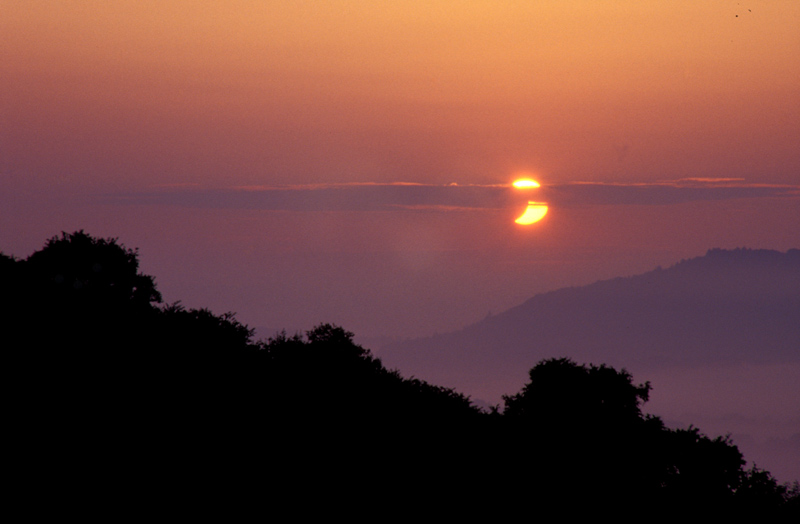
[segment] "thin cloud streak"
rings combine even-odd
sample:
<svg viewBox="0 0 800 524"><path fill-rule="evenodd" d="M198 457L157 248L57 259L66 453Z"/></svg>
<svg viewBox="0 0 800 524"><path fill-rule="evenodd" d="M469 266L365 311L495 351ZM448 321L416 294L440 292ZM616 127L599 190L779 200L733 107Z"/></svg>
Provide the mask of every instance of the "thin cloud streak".
<svg viewBox="0 0 800 524"><path fill-rule="evenodd" d="M641 184L575 183L542 187L542 199L561 207L601 205L668 205L699 201L710 201L778 197L800 197L800 186L757 184L748 184L730 179L685 179L681 180Z"/></svg>
<svg viewBox="0 0 800 524"><path fill-rule="evenodd" d="M281 187L267 186L250 186L215 189L166 187L151 191L108 194L102 197L104 203L142 205L163 205L205 208L218 208L305 212L318 211L387 211L396 210L459 211L504 209L531 200L557 207L580 207L600 205L669 205L697 201L711 201L777 197L800 198L800 186L786 185L748 184L738 179L700 179L694 178L654 183L616 183L576 182L549 185L543 184L540 188L520 190L508 185L436 185L399 182L388 184L371 183L302 185Z"/></svg>
<svg viewBox="0 0 800 524"><path fill-rule="evenodd" d="M520 199L510 187L493 185L435 185L395 183L391 184L332 184L277 187L252 187L213 189L178 189L172 188L147 192L122 193L106 196L107 201L115 203L143 204L272 210L277 211L381 211L405 209L500 209Z"/></svg>

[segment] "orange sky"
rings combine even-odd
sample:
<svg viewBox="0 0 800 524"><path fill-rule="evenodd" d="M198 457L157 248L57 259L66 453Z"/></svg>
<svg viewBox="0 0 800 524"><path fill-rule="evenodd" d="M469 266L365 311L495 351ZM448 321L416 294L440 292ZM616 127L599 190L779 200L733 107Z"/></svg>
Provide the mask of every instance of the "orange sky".
<svg viewBox="0 0 800 524"><path fill-rule="evenodd" d="M5 0L0 7L0 73L3 127L2 175L48 184L125 187L162 183L247 184L333 181L504 182L515 169L530 169L550 180L650 180L692 176L741 176L751 181L796 182L800 163L800 3L793 1L735 2L726 1L392 2L280 2L246 1L218 3L146 1L82 2Z"/></svg>

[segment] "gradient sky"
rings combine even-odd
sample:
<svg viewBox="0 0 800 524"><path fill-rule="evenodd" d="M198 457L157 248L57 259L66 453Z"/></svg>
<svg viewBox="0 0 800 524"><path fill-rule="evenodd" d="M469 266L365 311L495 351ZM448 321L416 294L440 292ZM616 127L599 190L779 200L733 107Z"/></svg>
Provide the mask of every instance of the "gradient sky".
<svg viewBox="0 0 800 524"><path fill-rule="evenodd" d="M518 304L538 292L651 270L722 246L787 250L800 244L800 1L479 1L327 2L231 1L225 2L0 0L0 251L24 257L62 230L117 237L126 246L139 248L142 271L154 275L165 299L220 312L233 310L244 323L270 328L307 329L317 322L336 322L362 336L413 336L451 330ZM523 228L513 223L529 199L548 202L551 210L542 222ZM543 188L522 192L508 187L521 172L538 179Z"/></svg>

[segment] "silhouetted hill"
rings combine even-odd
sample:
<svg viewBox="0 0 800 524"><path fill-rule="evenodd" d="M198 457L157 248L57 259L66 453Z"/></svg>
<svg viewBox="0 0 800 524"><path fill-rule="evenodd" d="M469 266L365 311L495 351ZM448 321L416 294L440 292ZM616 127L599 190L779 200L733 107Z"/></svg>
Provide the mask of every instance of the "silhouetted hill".
<svg viewBox="0 0 800 524"><path fill-rule="evenodd" d="M596 512L658 507L682 514L691 509L727 514L789 515L795 509L800 487L781 486L769 472L758 468L745 469L744 456L728 437L710 438L695 428L673 429L642 411L652 386L634 383L632 374L604 365L582 365L568 359L542 360L528 371L529 382L516 394L507 396L505 410L483 413L458 391L400 375L353 341L353 333L327 323L292 337L283 332L254 343L251 330L232 315L162 304L153 277L139 273L137 253L110 239L96 239L81 231L50 239L43 249L22 260L0 254L0 316L10 376L9 447L22 459L12 475L21 486L40 486L39 477L58 486L55 494L68 502L90 492L110 507L126 505L124 493L157 492L170 499L182 491L216 498L227 490L233 493L253 492L255 500L272 511L284 500L315 500L327 509L329 501L363 508L371 514L388 507L474 518L478 510L507 521L532 507L550 512L580 506Z"/></svg>
<svg viewBox="0 0 800 524"><path fill-rule="evenodd" d="M378 352L386 362L402 371L473 394L484 391L514 391L524 378L523 371L543 358L569 357L582 362L600 362L639 370L718 363L778 363L800 361L800 250L794 248L786 253L768 250L737 249L733 250L712 249L703 256L683 261L667 269L660 268L637 276L601 281L587 286L562 289L537 295L519 306L452 333L391 344Z"/></svg>

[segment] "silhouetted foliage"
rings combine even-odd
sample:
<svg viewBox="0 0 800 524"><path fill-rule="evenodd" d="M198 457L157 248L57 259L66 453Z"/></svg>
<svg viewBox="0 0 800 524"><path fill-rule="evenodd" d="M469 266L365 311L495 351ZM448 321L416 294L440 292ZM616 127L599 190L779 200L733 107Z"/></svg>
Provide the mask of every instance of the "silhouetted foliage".
<svg viewBox="0 0 800 524"><path fill-rule="evenodd" d="M43 352L54 358L68 357L78 359L85 355L109 352L130 346L136 346L144 317L154 314L161 297L155 287L154 278L139 273L137 253L118 244L115 239L97 239L80 231L51 238L42 249L31 254L27 259L6 265L5 270L12 272L5 277L7 283L3 306L10 325L14 326L16 332L24 335L11 341L36 352ZM79 351L71 351L70 344L78 344Z"/></svg>
<svg viewBox="0 0 800 524"><path fill-rule="evenodd" d="M575 483L579 480L584 487L581 497L598 507L622 507L663 505L674 512L700 510L720 515L732 512L775 510L789 504L788 489L778 485L768 473L755 468L744 471L745 462L737 447L726 437L708 438L696 428L670 430L656 417L643 415L640 406L649 399L650 383L635 385L630 374L607 366L579 365L567 358L543 360L530 371L530 380L517 395L505 396L504 420L512 455L507 458L532 471L523 484L514 486L520 493L534 491L544 495L549 504L568 504L574 495Z"/></svg>
<svg viewBox="0 0 800 524"><path fill-rule="evenodd" d="M174 468L186 476L238 476L246 466L282 483L347 497L357 488L340 473L367 480L387 492L439 505L462 503L460 516L473 515L476 493L516 515L531 505L565 511L579 502L596 511L658 506L677 512L696 510L796 516L800 502L800 487L779 485L769 473L755 467L744 471L744 458L729 438L704 436L697 428L670 430L656 417L643 415L641 408L651 390L649 383L634 385L631 374L603 365L580 365L569 359L543 360L530 370L528 383L516 394L504 397L505 409L482 414L464 394L389 370L343 328L324 323L302 334L279 333L265 341L253 341L253 331L228 312L218 316L206 309L186 309L179 303L163 306L153 278L139 273L137 255L112 239L95 239L81 231L50 239L43 249L22 260L0 253L0 294L6 362L12 371L13 413L41 462L64 470L100 467L113 457L114 468L129 470Z"/></svg>
<svg viewBox="0 0 800 524"><path fill-rule="evenodd" d="M780 485L770 473L753 465L750 469L740 472L735 486L735 494L737 505L751 510L768 511L775 508L788 509L793 505L796 512L800 507L796 504L800 503L800 488L796 480L793 485Z"/></svg>
<svg viewBox="0 0 800 524"><path fill-rule="evenodd" d="M116 239L96 239L81 231L69 234L63 232L61 237L53 237L48 241L43 249L32 254L26 260L28 269L40 279L52 297L70 297L73 302L89 302L106 307L127 302L140 307L161 301L160 293L156 290L153 277L139 274L137 252L118 244Z"/></svg>
<svg viewBox="0 0 800 524"><path fill-rule="evenodd" d="M299 413L314 410L320 416L346 417L352 420L368 419L372 421L422 420L437 421L450 420L461 417L474 417L480 414L466 397L452 390L431 385L419 380L402 378L397 371L388 370L370 352L353 342L353 334L331 324L323 324L307 332L304 339L298 335L290 337L283 333L259 344L260 351L270 364L265 366L264 387L270 392L266 397L276 403L275 409L288 413Z"/></svg>
<svg viewBox="0 0 800 524"><path fill-rule="evenodd" d="M505 406L504 414L509 417L556 422L560 424L605 425L617 426L641 419L641 405L649 399L650 384L633 385L631 376L626 370L618 371L606 366L580 366L568 359L563 358L542 361L529 372L530 382L524 386L521 392L512 396L504 396Z"/></svg>

